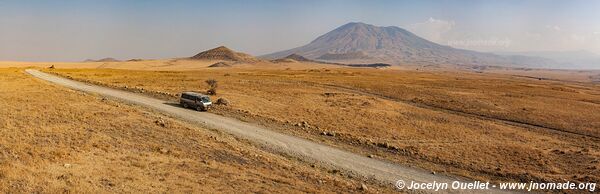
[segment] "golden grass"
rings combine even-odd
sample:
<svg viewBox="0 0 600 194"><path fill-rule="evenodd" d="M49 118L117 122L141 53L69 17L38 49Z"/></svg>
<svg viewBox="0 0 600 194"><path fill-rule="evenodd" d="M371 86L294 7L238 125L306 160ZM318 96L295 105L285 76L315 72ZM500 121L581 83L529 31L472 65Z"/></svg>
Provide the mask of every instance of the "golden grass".
<svg viewBox="0 0 600 194"><path fill-rule="evenodd" d="M78 193L110 193L117 192L132 193L222 193L245 192L291 193L319 192L356 192L361 182L339 174L331 174L320 168L313 168L303 163L264 151L224 134L202 129L135 107L55 86L28 76L20 68L0 69L0 164L0 189L4 192L45 193L73 192ZM393 192L392 187L382 188L376 185L368 185L372 192Z"/></svg>
<svg viewBox="0 0 600 194"><path fill-rule="evenodd" d="M146 91L173 93L191 90L207 90L204 80L211 78L219 80L219 94L214 98L225 97L231 102L231 106L216 108L215 112L261 123L287 132L395 161L428 169L439 172L482 179L505 180L587 180L598 181L600 152L598 139L590 136L600 136L600 88L594 84L534 80L496 74L479 74L460 72L427 72L341 68L296 69L250 68L223 68L192 71L144 71L100 69L57 69L52 72L82 80L87 80L118 88L142 88ZM297 126L303 122L309 123L310 127Z"/></svg>

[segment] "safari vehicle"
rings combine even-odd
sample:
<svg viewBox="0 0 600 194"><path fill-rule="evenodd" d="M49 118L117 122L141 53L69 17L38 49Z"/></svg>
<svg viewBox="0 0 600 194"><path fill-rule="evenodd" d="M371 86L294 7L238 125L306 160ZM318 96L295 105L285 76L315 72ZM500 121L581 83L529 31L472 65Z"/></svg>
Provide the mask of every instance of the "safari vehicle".
<svg viewBox="0 0 600 194"><path fill-rule="evenodd" d="M183 92L181 95L180 100L180 104L185 108L191 107L199 111L207 111L210 107L212 104L211 100L210 100L209 96L194 92Z"/></svg>

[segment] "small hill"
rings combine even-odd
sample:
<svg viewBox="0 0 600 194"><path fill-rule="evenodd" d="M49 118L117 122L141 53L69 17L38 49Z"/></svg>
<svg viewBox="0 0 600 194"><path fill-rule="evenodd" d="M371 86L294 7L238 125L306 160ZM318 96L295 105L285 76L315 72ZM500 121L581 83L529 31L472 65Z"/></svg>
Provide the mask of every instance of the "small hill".
<svg viewBox="0 0 600 194"><path fill-rule="evenodd" d="M236 52L224 46L222 46L202 52L192 57L190 57L190 59L197 60L222 60L226 61L245 62L256 62L260 61L260 60L248 54L243 53L239 52Z"/></svg>
<svg viewBox="0 0 600 194"><path fill-rule="evenodd" d="M293 59L282 58L280 59L271 60L271 62L276 63L297 63L299 62Z"/></svg>
<svg viewBox="0 0 600 194"><path fill-rule="evenodd" d="M315 61L306 58L300 55L296 54L291 54L283 58L272 60L272 62L277 63L287 63L304 62L313 62Z"/></svg>
<svg viewBox="0 0 600 194"><path fill-rule="evenodd" d="M219 62L215 63L207 67L213 68L216 67L231 67L232 65L231 63L225 62Z"/></svg>
<svg viewBox="0 0 600 194"><path fill-rule="evenodd" d="M121 61L113 58L104 58L103 59L95 60L91 59L87 59L83 62L119 62Z"/></svg>
<svg viewBox="0 0 600 194"><path fill-rule="evenodd" d="M300 55L294 53L294 54L289 55L284 58L287 59L292 59L296 61L306 62L310 62L313 61Z"/></svg>

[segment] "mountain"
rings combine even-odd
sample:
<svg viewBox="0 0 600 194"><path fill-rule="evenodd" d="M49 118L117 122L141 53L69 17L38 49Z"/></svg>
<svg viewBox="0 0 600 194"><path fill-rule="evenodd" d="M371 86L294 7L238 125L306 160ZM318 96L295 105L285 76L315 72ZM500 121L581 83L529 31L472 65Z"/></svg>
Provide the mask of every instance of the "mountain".
<svg viewBox="0 0 600 194"><path fill-rule="evenodd" d="M272 59L278 59L293 54L300 55L312 60L339 63L387 63L395 65L408 64L446 64L464 66L494 65L503 66L518 66L539 67L550 66L554 65L554 61L541 58L521 56L519 57L506 57L493 54L453 48L435 43L422 38L404 29L395 26L385 27L380 27L368 24L352 22L337 28L317 38L308 44L303 46L262 56L263 58Z"/></svg>
<svg viewBox="0 0 600 194"><path fill-rule="evenodd" d="M248 54L243 53L239 52L236 52L224 46L222 46L201 52L194 56L190 57L190 59L197 60L222 60L226 61L243 62L256 62L260 61L260 60Z"/></svg>

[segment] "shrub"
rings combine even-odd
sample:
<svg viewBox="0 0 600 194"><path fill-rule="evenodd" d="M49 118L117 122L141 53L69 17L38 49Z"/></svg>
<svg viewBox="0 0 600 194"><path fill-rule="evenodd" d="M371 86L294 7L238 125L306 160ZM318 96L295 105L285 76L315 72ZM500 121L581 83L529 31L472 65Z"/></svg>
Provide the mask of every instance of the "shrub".
<svg viewBox="0 0 600 194"><path fill-rule="evenodd" d="M218 83L218 81L214 79L209 79L205 81L206 83L207 85L208 83L209 89L207 90L207 94L212 95L216 95L217 91Z"/></svg>

